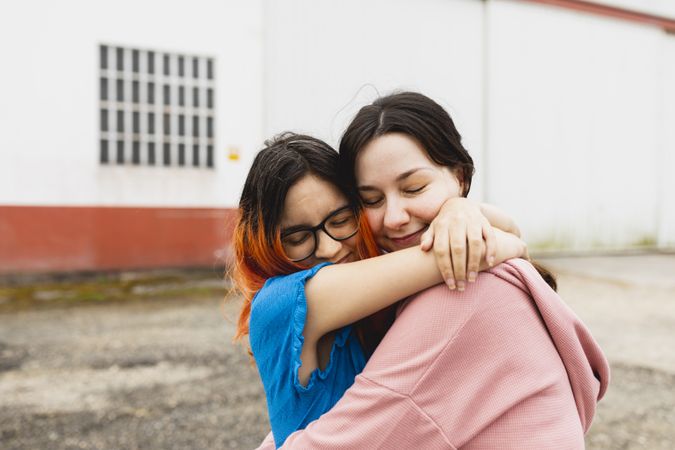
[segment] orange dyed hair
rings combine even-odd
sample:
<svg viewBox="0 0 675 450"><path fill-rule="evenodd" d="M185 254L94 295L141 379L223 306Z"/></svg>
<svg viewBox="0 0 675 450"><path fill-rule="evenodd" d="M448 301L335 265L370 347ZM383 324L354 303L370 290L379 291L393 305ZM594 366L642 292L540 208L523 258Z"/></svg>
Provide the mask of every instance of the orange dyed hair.
<svg viewBox="0 0 675 450"><path fill-rule="evenodd" d="M235 226L233 243L235 257L231 272L235 285L242 295L243 304L239 315L235 340L239 340L248 335L252 300L268 278L293 273L307 268L290 261L285 255L281 244L279 220L282 214L288 190L303 177L311 174L334 185L350 199L349 188L339 177L337 152L324 142L313 137L291 133L284 133L266 142L265 148L256 155L244 185L239 205L239 217ZM384 335L387 325L381 314L356 324L355 330L366 352L371 352ZM359 232L357 236L357 252L360 259L378 255L378 249L366 220L362 214L358 214ZM351 198L353 205L358 201L352 192Z"/></svg>
<svg viewBox="0 0 675 450"><path fill-rule="evenodd" d="M262 287L267 279L275 276L290 274L304 269L304 267L292 262L285 256L281 242L279 229L273 230L266 230L260 210L256 215L258 219L254 224L241 214L235 226L233 243L235 252L235 258L232 275L235 285L243 297L243 304L239 315L235 340L239 340L249 334L249 324L252 300L255 295ZM365 217L359 213L359 228L357 244L357 250L360 260L378 255L379 251ZM370 342L371 338L368 333L363 333L362 341ZM268 236L272 236L271 245Z"/></svg>

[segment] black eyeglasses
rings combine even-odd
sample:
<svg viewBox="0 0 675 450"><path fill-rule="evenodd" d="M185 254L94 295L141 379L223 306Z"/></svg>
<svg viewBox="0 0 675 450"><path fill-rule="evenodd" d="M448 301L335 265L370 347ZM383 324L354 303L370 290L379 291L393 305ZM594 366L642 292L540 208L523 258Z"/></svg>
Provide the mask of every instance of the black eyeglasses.
<svg viewBox="0 0 675 450"><path fill-rule="evenodd" d="M355 235L358 230L358 223L356 215L351 206L346 206L336 210L330 214L319 224L313 227L293 227L283 232L281 236L282 246L287 257L293 262L300 262L315 254L318 242L316 232L320 230L324 231L331 239L338 241L343 241Z"/></svg>

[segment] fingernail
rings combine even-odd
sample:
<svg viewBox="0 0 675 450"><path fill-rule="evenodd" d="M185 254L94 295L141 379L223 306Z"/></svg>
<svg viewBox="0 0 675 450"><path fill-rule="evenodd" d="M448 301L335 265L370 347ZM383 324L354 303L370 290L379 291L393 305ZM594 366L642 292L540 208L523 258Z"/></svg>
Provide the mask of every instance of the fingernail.
<svg viewBox="0 0 675 450"><path fill-rule="evenodd" d="M477 274L476 272L472 271L468 273L468 281L470 282L474 282L476 280Z"/></svg>
<svg viewBox="0 0 675 450"><path fill-rule="evenodd" d="M447 284L450 290L454 290L456 288L454 279L448 279L447 281L446 279L446 284Z"/></svg>
<svg viewBox="0 0 675 450"><path fill-rule="evenodd" d="M490 256L488 262L489 265L492 266L494 265L494 260L495 260L494 256Z"/></svg>
<svg viewBox="0 0 675 450"><path fill-rule="evenodd" d="M457 283L457 287L459 291L464 291L465 287L465 282L463 281L458 281Z"/></svg>

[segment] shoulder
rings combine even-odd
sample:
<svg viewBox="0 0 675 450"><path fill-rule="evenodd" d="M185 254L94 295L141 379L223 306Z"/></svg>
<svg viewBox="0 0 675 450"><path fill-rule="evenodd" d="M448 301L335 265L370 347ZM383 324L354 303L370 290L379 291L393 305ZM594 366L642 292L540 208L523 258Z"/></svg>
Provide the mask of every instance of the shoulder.
<svg viewBox="0 0 675 450"><path fill-rule="evenodd" d="M283 316L289 313L289 307L295 306L299 296L304 299L304 288L306 281L316 274L319 270L330 263L322 263L311 268L286 275L281 275L268 279L263 286L256 294L253 299L251 309L251 321L267 317L274 317Z"/></svg>
<svg viewBox="0 0 675 450"><path fill-rule="evenodd" d="M397 322L402 325L416 315L426 315L441 318L445 321L450 320L454 324L458 326L475 313L480 310L480 306L490 302L499 297L509 296L513 295L513 290L520 287L516 276L517 272L510 266L502 264L493 269L479 273L477 281L473 283L468 283L465 291L451 290L444 284L439 284L419 292L405 300L398 309Z"/></svg>
<svg viewBox="0 0 675 450"><path fill-rule="evenodd" d="M469 349L475 360L495 358L495 351L473 352L478 341L482 347L496 345L514 340L521 341L521 330L531 328L541 333L543 327L528 294L516 285L490 272L482 272L475 283L470 283L465 291L449 290L445 284L436 285L407 299L399 310L397 318L369 362L366 371L368 377L391 387L400 392L406 391L444 355L455 355L457 346L463 351Z"/></svg>
<svg viewBox="0 0 675 450"><path fill-rule="evenodd" d="M370 359L363 373L365 377L402 394L409 393L433 363L462 331L465 323L470 320L475 312L477 303L474 297L457 291L450 291L445 284L440 284L420 292L404 301L394 322Z"/></svg>
<svg viewBox="0 0 675 450"><path fill-rule="evenodd" d="M317 273L322 268L328 264L324 263L308 269L299 271L291 274L278 276L268 279L261 289L254 296L251 307L250 326L250 336L252 348L254 352L258 343L268 338L271 333L277 333L291 326L299 326L301 331L304 324L306 313L306 301L304 289L306 281Z"/></svg>

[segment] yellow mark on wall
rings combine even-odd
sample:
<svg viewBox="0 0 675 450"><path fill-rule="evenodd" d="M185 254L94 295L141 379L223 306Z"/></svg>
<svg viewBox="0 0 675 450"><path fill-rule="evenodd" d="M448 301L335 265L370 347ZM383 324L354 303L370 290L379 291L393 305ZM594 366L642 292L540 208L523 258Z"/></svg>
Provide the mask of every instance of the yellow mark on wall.
<svg viewBox="0 0 675 450"><path fill-rule="evenodd" d="M240 152L238 147L230 146L228 149L228 159L232 161L238 161L240 157Z"/></svg>

